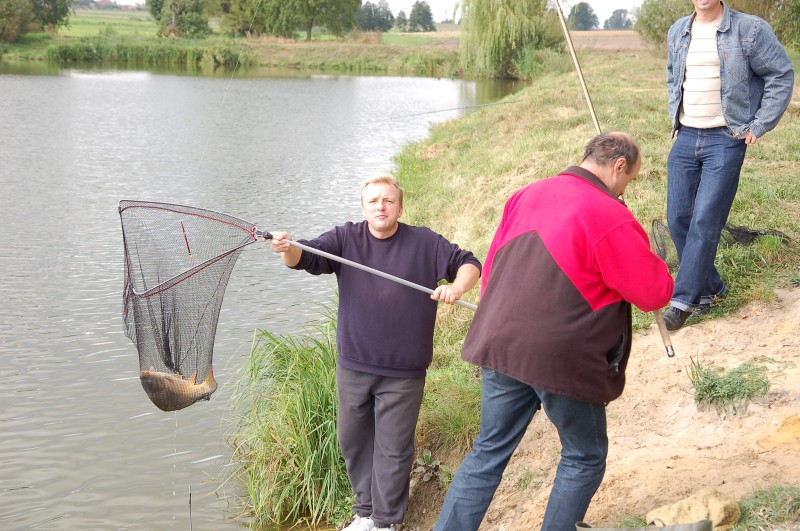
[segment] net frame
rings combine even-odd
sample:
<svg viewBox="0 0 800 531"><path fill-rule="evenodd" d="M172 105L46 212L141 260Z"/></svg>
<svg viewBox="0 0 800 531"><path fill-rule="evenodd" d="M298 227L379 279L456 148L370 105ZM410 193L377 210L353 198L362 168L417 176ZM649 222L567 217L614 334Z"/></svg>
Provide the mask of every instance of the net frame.
<svg viewBox="0 0 800 531"><path fill-rule="evenodd" d="M131 200L122 200L119 204L124 250L123 322L126 335L137 347L142 384L152 401L166 411L164 399L158 399L151 394L152 385L146 385L145 378L155 372L155 376L168 376L200 384L211 374L213 387L213 345L225 289L237 259L244 248L257 241L257 228L253 223L216 211L172 203ZM200 398L208 398L213 391ZM170 400L166 404L178 403Z"/></svg>

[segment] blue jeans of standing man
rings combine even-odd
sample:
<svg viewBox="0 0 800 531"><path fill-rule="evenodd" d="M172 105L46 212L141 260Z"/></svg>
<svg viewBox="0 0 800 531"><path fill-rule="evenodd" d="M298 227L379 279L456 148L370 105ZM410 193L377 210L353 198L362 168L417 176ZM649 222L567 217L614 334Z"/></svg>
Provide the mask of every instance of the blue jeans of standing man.
<svg viewBox="0 0 800 531"><path fill-rule="evenodd" d="M570 531L575 529L576 522L583 520L590 502L604 476L608 447L605 406L580 401L537 389L496 371L484 367L482 374L482 403L480 432L474 443L472 452L463 460L451 484L434 531L476 531L482 521L509 461L539 407L543 406L545 413L557 428L562 447L560 460L541 529L547 531Z"/></svg>
<svg viewBox="0 0 800 531"><path fill-rule="evenodd" d="M668 158L667 216L669 229L677 250L679 265L671 306L686 311L692 310L699 304L710 303L713 297L726 294L727 288L714 265L719 240L737 191L741 169L745 157L746 145L742 139L734 138L729 128L697 129L683 126L679 131Z"/></svg>

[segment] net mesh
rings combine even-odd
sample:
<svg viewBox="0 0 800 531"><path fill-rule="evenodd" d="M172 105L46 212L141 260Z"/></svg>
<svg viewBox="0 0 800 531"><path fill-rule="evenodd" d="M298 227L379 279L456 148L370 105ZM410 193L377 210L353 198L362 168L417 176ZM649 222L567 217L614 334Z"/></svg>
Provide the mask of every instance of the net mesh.
<svg viewBox="0 0 800 531"><path fill-rule="evenodd" d="M659 257L667 263L670 273L675 274L677 270L679 261L676 248L670 234L667 226L661 220L653 220L652 225L651 236L650 234L652 248Z"/></svg>
<svg viewBox="0 0 800 531"><path fill-rule="evenodd" d="M729 244L750 245L760 236L775 236L786 242L791 240L783 233L773 229L751 229L743 225L733 226L726 224L722 234L722 240Z"/></svg>
<svg viewBox="0 0 800 531"><path fill-rule="evenodd" d="M166 411L181 409L200 399L208 399L216 388L212 366L214 337L225 290L236 261L244 247L256 241L256 227L249 222L213 211L181 205L127 200L119 203L125 254L125 277L123 293L123 316L126 335L135 343L139 355L140 377L143 387L155 405Z"/></svg>
<svg viewBox="0 0 800 531"><path fill-rule="evenodd" d="M667 264L670 272L674 274L677 270L679 262L676 248L666 224L659 220L652 220L652 230L650 235L652 248ZM772 229L751 229L743 225L733 226L726 224L723 229L720 240L727 245L751 245L759 236L773 236L779 238L783 242L790 242L790 238L780 231Z"/></svg>

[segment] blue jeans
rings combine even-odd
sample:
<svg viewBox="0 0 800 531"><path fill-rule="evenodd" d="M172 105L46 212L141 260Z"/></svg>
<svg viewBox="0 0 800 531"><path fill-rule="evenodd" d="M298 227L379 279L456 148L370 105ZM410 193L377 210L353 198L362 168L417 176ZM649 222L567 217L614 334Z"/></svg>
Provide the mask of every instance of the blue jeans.
<svg viewBox="0 0 800 531"><path fill-rule="evenodd" d="M727 288L714 265L718 243L737 191L741 169L747 147L743 140L734 138L727 127L704 129L681 127L668 157L667 213L669 229L677 250L679 265L671 305L685 311L693 310L698 304L710 303L713 297L726 294Z"/></svg>
<svg viewBox="0 0 800 531"><path fill-rule="evenodd" d="M472 452L462 461L448 491L434 531L476 531L482 521L509 461L540 405L558 430L562 447L561 456L541 529L548 531L574 531L576 522L583 520L590 501L603 479L608 448L605 406L576 400L537 389L496 371L483 368L480 432L474 443Z"/></svg>

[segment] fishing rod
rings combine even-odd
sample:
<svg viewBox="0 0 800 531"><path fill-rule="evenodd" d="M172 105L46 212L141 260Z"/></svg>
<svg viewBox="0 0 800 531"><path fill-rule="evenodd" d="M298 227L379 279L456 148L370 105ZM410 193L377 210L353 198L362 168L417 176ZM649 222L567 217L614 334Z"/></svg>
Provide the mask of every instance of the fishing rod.
<svg viewBox="0 0 800 531"><path fill-rule="evenodd" d="M515 99L513 100L496 102L460 107L428 111L395 117L392 119L401 119L410 117L414 117L424 115L451 111L458 110L465 110L478 108L498 105L502 105L516 103L522 101L521 99Z"/></svg>
<svg viewBox="0 0 800 531"><path fill-rule="evenodd" d="M601 130L589 92L577 57L559 0L555 0L556 9L577 74L585 97L595 129L597 134L601 134ZM652 312L656 322L668 357L674 357L675 353L672 345L670 336L663 318L662 311L659 309Z"/></svg>

